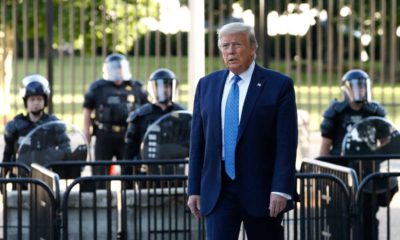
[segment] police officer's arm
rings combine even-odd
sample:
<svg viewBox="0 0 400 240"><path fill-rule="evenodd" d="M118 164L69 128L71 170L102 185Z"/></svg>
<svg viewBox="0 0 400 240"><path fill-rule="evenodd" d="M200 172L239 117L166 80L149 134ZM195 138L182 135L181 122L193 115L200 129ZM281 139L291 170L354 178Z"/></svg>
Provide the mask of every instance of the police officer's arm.
<svg viewBox="0 0 400 240"><path fill-rule="evenodd" d="M59 148L61 150L66 153L70 153L71 151L71 142L69 137L67 133L67 130L65 125L57 125L56 132L56 137L57 145Z"/></svg>
<svg viewBox="0 0 400 240"><path fill-rule="evenodd" d="M13 123L11 122L6 126L4 136L5 145L3 155L3 162L9 162L13 161L13 158L15 158L14 146L17 139L18 138L16 130Z"/></svg>
<svg viewBox="0 0 400 240"><path fill-rule="evenodd" d="M15 142L18 141L18 135L17 130L13 121L11 122L10 122L6 125L5 130L4 136L5 144L3 155L3 162L10 162L15 161L15 149L14 151ZM9 171L9 169L7 168L2 168L1 171L1 176L5 176Z"/></svg>
<svg viewBox="0 0 400 240"><path fill-rule="evenodd" d="M322 138L321 145L319 155L322 156L330 155L330 151L332 144L332 139L327 138L323 137Z"/></svg>
<svg viewBox="0 0 400 240"><path fill-rule="evenodd" d="M124 159L128 160L132 160L136 157L139 157L140 151L140 146L142 141L142 137L144 134L143 123L145 123L141 117L151 113L153 108L151 104L145 104L138 109L131 113L129 115L127 119L128 127L125 136L125 150Z"/></svg>
<svg viewBox="0 0 400 240"><path fill-rule="evenodd" d="M84 96L83 111L83 118L84 124L83 128L84 134L89 144L91 141L91 124L92 126L91 117L92 112L96 107L96 93L99 88L104 85L107 81L103 80L97 80L91 84L87 92Z"/></svg>
<svg viewBox="0 0 400 240"><path fill-rule="evenodd" d="M135 98L139 99L137 100L139 104L136 105L141 106L147 103L149 103L148 96L148 92L143 88L143 84L141 82L137 81L133 81L133 83L135 91Z"/></svg>
<svg viewBox="0 0 400 240"><path fill-rule="evenodd" d="M336 114L335 105L337 105L337 101L334 101L328 109L324 112L323 116L323 120L320 126L322 140L321 138L320 155L321 156L323 156L330 155L330 151L333 143L333 134L335 126L335 122L334 121Z"/></svg>
<svg viewBox="0 0 400 240"><path fill-rule="evenodd" d="M83 111L83 124L84 124L83 128L84 134L89 144L91 141L91 129L90 131L91 125L91 114L93 110L92 109L84 108Z"/></svg>
<svg viewBox="0 0 400 240"><path fill-rule="evenodd" d="M139 155L141 141L140 136L140 132L137 125L133 122L128 123L128 128L125 135L125 148L124 159L127 160L133 160L134 158L135 157Z"/></svg>

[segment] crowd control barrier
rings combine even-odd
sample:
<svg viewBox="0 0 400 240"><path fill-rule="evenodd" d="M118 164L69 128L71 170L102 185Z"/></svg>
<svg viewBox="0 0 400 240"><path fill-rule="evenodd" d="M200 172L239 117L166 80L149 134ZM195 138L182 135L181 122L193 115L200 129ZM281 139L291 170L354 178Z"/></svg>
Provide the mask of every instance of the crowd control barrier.
<svg viewBox="0 0 400 240"><path fill-rule="evenodd" d="M204 221L195 219L187 207L187 175L154 175L84 176L61 183L55 173L36 164L30 167L18 166L25 175L28 170L31 177L11 176L0 179L0 184L2 191L2 220L0 238L7 239L184 239L205 239ZM295 208L284 215L285 239L291 240L336 239L361 239L364 223L361 217L363 212L364 191L369 191L383 193L379 196L393 197L394 191L382 191L378 189L391 189L392 179L397 179L400 173L375 173L363 179L360 184L353 169L311 159L304 159L300 172L296 174L296 185ZM49 164L49 167L77 167L82 169L87 166L109 167L113 164L133 167L137 164L188 164L187 160L154 160L137 163L130 161L106 162L86 162L74 161ZM392 211L389 201L379 224L379 239L390 239L397 212ZM106 187L100 190L94 187L100 181ZM245 230L243 230L238 239L246 239ZM376 201L383 200L376 195Z"/></svg>

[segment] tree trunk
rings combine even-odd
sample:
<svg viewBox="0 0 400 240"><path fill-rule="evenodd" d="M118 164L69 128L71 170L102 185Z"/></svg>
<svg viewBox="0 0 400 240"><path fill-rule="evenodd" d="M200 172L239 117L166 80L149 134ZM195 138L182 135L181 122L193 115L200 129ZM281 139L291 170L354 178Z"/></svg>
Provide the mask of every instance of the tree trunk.
<svg viewBox="0 0 400 240"><path fill-rule="evenodd" d="M13 70L12 72L14 42L12 29L6 26L5 33L2 39L0 36L0 103L0 125L4 125L10 118L10 106L11 98L10 93L12 76Z"/></svg>

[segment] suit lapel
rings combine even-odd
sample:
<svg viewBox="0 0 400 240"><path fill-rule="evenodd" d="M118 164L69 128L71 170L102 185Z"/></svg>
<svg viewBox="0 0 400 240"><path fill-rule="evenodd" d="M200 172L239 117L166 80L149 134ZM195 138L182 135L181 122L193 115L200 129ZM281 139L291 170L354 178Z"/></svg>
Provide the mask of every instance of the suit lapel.
<svg viewBox="0 0 400 240"><path fill-rule="evenodd" d="M222 128L221 109L221 105L222 97L226 79L229 72L228 70L224 70L226 71L221 71L220 73L215 80L216 81L217 81L215 94L212 96L215 96L210 103L210 104L214 105L213 109L215 109L215 113L210 116L215 116L214 122L217 124L213 124L216 142L217 143L221 146L222 144Z"/></svg>
<svg viewBox="0 0 400 240"><path fill-rule="evenodd" d="M261 68L257 65L256 65L253 73L252 76L243 107L242 112L241 118L239 126L238 138L238 142L241 137L247 124L252 112L253 111L256 104L256 102L266 83L266 79L264 75L261 74Z"/></svg>

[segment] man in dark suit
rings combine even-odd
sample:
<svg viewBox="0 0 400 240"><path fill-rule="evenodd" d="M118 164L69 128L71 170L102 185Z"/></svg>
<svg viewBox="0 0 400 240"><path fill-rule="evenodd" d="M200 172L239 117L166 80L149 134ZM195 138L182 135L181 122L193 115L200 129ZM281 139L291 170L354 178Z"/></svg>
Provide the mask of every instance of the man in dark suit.
<svg viewBox="0 0 400 240"><path fill-rule="evenodd" d="M222 27L218 32L218 44L224 61L228 69L215 72L204 77L198 82L194 103L191 137L189 169L188 206L195 217L205 216L207 239L238 239L241 223L243 222L249 239L283 239L282 213L293 208L292 197L295 186L295 163L298 133L295 97L293 82L290 78L277 72L260 67L255 62L257 43L253 28L242 23L230 23Z"/></svg>

